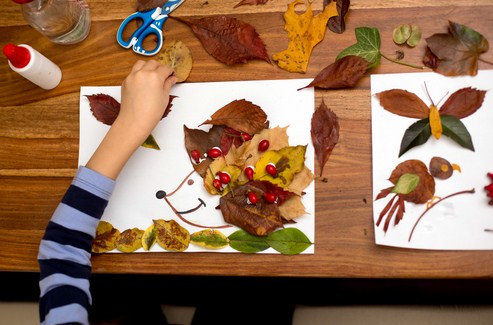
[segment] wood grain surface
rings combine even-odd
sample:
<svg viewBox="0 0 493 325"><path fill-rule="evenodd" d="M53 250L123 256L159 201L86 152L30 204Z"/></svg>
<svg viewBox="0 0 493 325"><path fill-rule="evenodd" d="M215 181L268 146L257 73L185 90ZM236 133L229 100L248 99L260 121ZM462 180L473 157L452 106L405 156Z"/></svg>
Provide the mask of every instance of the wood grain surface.
<svg viewBox="0 0 493 325"><path fill-rule="evenodd" d="M104 86L119 85L137 59L146 59L120 47L116 41L116 31L121 21L135 9L135 1L119 0L88 0L92 17L91 33L80 45L54 45L25 23L20 12L20 7L11 1L1 1L0 46L10 43L31 45L59 65L63 72L63 81L52 91L42 90L10 70L4 56L0 60L0 271L39 271L36 259L38 246L49 219L68 186L77 168L79 131L79 91L81 86ZM315 106L323 101L338 115L340 122L340 139L325 168L323 177L315 179L316 209L315 254L291 256L268 254L175 253L115 254L94 255L92 259L94 272L184 275L209 275L347 278L493 278L493 251L439 251L411 250L377 246L374 241L372 209L371 119L370 110L370 74L421 71L383 60L382 64L369 72L354 89L332 91L316 89ZM493 4L491 0L459 1L432 0L428 1L371 1L353 0L347 19L347 31L341 35L327 31L323 41L314 48L306 74L290 73L263 61L252 61L242 65L226 66L207 54L188 26L170 18L163 29L166 40L181 40L192 50L193 69L187 82L305 78L312 78L323 68L333 62L339 52L355 42L354 28L364 26L380 29L383 53L392 56L396 50L404 49L406 61L420 64L426 46L424 39L415 49L401 48L392 43L392 29L401 23L414 23L420 25L424 37L446 31L449 20L469 26L493 42ZM266 5L234 7L239 0L187 0L173 15L193 18L222 14L242 20L254 26L266 45L270 55L286 48L288 40L284 27L283 15L289 0L271 0ZM322 9L322 0L314 0L313 7L315 14ZM493 61L493 50L483 55L484 60ZM480 69L493 69L484 63L480 63Z"/></svg>

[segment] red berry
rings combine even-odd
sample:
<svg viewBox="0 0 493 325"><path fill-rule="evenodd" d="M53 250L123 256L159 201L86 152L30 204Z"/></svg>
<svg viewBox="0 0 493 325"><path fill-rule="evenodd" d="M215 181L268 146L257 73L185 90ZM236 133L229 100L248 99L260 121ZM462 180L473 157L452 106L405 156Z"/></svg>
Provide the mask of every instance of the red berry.
<svg viewBox="0 0 493 325"><path fill-rule="evenodd" d="M222 189L222 184L220 180L218 179L214 179L212 184L213 184L214 187L219 191L223 190Z"/></svg>
<svg viewBox="0 0 493 325"><path fill-rule="evenodd" d="M198 164L199 162L200 164L200 152L197 150L192 150L190 154L191 157L194 162Z"/></svg>
<svg viewBox="0 0 493 325"><path fill-rule="evenodd" d="M263 196L265 200L269 203L276 203L277 199L277 195L272 192L268 192L264 193L264 196Z"/></svg>
<svg viewBox="0 0 493 325"><path fill-rule="evenodd" d="M268 174L272 176L276 176L277 174L277 169L275 165L276 164L270 163L268 164L267 164L265 169Z"/></svg>
<svg viewBox="0 0 493 325"><path fill-rule="evenodd" d="M253 179L254 171L254 167L250 165L251 166L247 166L244 171L246 176L247 176L247 177L251 182Z"/></svg>
<svg viewBox="0 0 493 325"><path fill-rule="evenodd" d="M222 184L227 184L231 181L231 177L229 173L225 172L218 172L219 180L220 180Z"/></svg>
<svg viewBox="0 0 493 325"><path fill-rule="evenodd" d="M251 140L252 138L252 136L250 134L242 132L241 135L242 138L244 142Z"/></svg>
<svg viewBox="0 0 493 325"><path fill-rule="evenodd" d="M220 157L222 154L222 152L220 148L218 147L214 147L210 149L209 149L207 153L208 156L214 159Z"/></svg>
<svg viewBox="0 0 493 325"><path fill-rule="evenodd" d="M265 140L261 140L258 145L258 151L262 152L266 151L269 147L270 144L268 140L264 139Z"/></svg>
<svg viewBox="0 0 493 325"><path fill-rule="evenodd" d="M256 204L258 201L258 196L253 192L248 192L247 197L247 203L250 204Z"/></svg>

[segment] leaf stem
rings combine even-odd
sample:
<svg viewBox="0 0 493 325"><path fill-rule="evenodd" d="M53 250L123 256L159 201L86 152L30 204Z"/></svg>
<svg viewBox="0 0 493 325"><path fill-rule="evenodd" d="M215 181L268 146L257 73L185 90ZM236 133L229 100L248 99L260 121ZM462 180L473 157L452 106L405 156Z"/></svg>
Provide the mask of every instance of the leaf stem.
<svg viewBox="0 0 493 325"><path fill-rule="evenodd" d="M409 63L404 61L396 60L393 59L387 56L382 53L380 53L382 57L394 63L395 63L407 66L418 69L423 69L423 66L420 66Z"/></svg>
<svg viewBox="0 0 493 325"><path fill-rule="evenodd" d="M487 60L481 59L483 58L478 58L478 60L487 64L492 65L493 65L493 62Z"/></svg>
<svg viewBox="0 0 493 325"><path fill-rule="evenodd" d="M451 194L440 199L425 209L425 210L420 216L414 225L409 236L408 241L409 243L418 224L425 214L432 208L439 203L447 199L457 195L466 194L471 194L475 193L475 189L474 188L470 190L465 190L454 193Z"/></svg>

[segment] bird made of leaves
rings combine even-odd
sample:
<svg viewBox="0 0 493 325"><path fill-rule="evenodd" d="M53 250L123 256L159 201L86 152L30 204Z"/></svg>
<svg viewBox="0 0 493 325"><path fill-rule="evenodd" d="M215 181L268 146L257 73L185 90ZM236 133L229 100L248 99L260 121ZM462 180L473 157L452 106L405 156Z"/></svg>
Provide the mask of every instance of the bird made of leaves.
<svg viewBox="0 0 493 325"><path fill-rule="evenodd" d="M465 126L460 120L473 114L482 106L486 91L475 89L476 88L467 87L458 90L451 95L439 109L433 102L430 106L426 105L417 95L408 91L401 89L393 89L377 93L376 96L385 110L400 116L420 119L411 125L405 132L400 145L399 157L412 148L426 143L432 135L438 140L442 134L450 138L464 148L474 151L474 147L470 133Z"/></svg>

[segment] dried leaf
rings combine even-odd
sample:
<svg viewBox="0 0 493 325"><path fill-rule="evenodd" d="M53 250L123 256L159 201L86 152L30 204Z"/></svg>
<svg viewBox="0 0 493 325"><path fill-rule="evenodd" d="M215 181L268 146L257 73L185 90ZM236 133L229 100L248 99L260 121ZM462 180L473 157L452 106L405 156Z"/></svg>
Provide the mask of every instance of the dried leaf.
<svg viewBox="0 0 493 325"><path fill-rule="evenodd" d="M369 62L368 68L374 67L380 64L381 56L380 47L381 43L379 30L376 28L363 27L359 27L355 29L355 34L357 43L350 46L339 53L336 59L336 61L346 56L352 55L359 56L363 58Z"/></svg>
<svg viewBox="0 0 493 325"><path fill-rule="evenodd" d="M120 103L115 99L111 96L106 94L97 94L93 95L86 95L89 101L91 111L96 119L104 124L108 125L112 125L119 113L120 109Z"/></svg>
<svg viewBox="0 0 493 325"><path fill-rule="evenodd" d="M230 247L238 251L249 254L258 252L263 251L271 247L265 242L264 237L260 237L252 235L244 230L240 229L228 236Z"/></svg>
<svg viewBox="0 0 493 325"><path fill-rule="evenodd" d="M327 25L329 29L333 32L338 33L340 34L344 32L346 27L345 24L345 18L347 13L348 13L350 5L350 0L336 0L338 16L330 17L328 22ZM324 8L326 7L328 2L330 2L331 1L324 0Z"/></svg>
<svg viewBox="0 0 493 325"><path fill-rule="evenodd" d="M250 183L234 188L234 191L230 192L226 195L221 197L220 202L220 208L225 221L231 224L235 225L253 235L258 236L265 236L271 233L278 228L283 226L279 210L276 204L269 204L262 200L254 205L248 203L247 198L248 192L255 192L260 199L263 195L262 191Z"/></svg>
<svg viewBox="0 0 493 325"><path fill-rule="evenodd" d="M400 176L393 189L392 188L392 193L403 194L408 194L415 190L415 189L419 183L419 176L415 174L411 173L405 173Z"/></svg>
<svg viewBox="0 0 493 325"><path fill-rule="evenodd" d="M288 10L284 13L285 27L290 40L287 49L281 52L275 53L272 57L277 63L279 67L290 72L294 72L305 73L307 69L308 63L313 49L324 37L327 23L330 17L337 16L337 6L335 2L330 3L322 12L314 17L311 7L311 3L304 0L295 0L288 5ZM298 15L295 10L295 6L302 3L306 4L307 9L303 14Z"/></svg>
<svg viewBox="0 0 493 325"><path fill-rule="evenodd" d="M424 65L439 73L448 76L468 75L473 76L477 75L478 65L478 60L480 55L488 51L489 47L488 41L479 33L472 29L464 25L449 21L448 33L438 33L426 38L427 46L427 51L423 60Z"/></svg>
<svg viewBox="0 0 493 325"><path fill-rule="evenodd" d="M219 16L212 16L199 19L186 19L169 16L186 24L190 27L205 49L208 53L219 61L225 64L230 65L247 62L254 59L262 60L271 63L264 43L253 26L245 22L226 16L221 15Z"/></svg>
<svg viewBox="0 0 493 325"><path fill-rule="evenodd" d="M421 31L418 25L411 24L403 24L393 29L393 41L399 45L406 44L411 47L415 47L421 39Z"/></svg>
<svg viewBox="0 0 493 325"><path fill-rule="evenodd" d="M482 105L486 92L486 91L479 90L469 87L460 89L452 94L445 102L440 109L440 115L450 115L454 116L459 119L467 117L476 112Z"/></svg>
<svg viewBox="0 0 493 325"><path fill-rule="evenodd" d="M112 224L106 221L100 221L98 224L95 237L92 242L92 253L102 253L110 251L116 248L118 239L120 235L120 231L112 226Z"/></svg>
<svg viewBox="0 0 493 325"><path fill-rule="evenodd" d="M178 83L185 81L188 77L191 71L193 62L191 53L189 49L183 42L174 40L169 42L163 47L158 55L157 60L161 63L165 65L169 66L174 69L174 74L176 77Z"/></svg>
<svg viewBox="0 0 493 325"><path fill-rule="evenodd" d="M428 172L427 166L419 160L411 159L412 160L407 160L397 165L390 175L389 180L394 184L396 184L403 174L413 174L419 176L419 182L413 191L408 194L399 194L406 202L412 202L417 204L421 204L425 203L432 198L435 192L435 182L433 177Z"/></svg>
<svg viewBox="0 0 493 325"><path fill-rule="evenodd" d="M312 244L306 235L297 228L285 228L277 231L267 236L266 241L271 247L282 254L287 255L293 255L298 254L302 252L312 245Z"/></svg>
<svg viewBox="0 0 493 325"><path fill-rule="evenodd" d="M135 228L125 230L121 233L117 242L116 249L122 252L128 253L133 252L142 247L142 237L145 231L137 228Z"/></svg>
<svg viewBox="0 0 493 325"><path fill-rule="evenodd" d="M306 146L299 145L297 146L291 146L285 147L279 150L268 150L261 156L255 165L255 169L254 180L266 180L283 188L287 188L290 184L296 174L303 170L305 160ZM273 176L265 172L266 166L271 163L275 164L277 171L277 175Z"/></svg>
<svg viewBox="0 0 493 325"><path fill-rule="evenodd" d="M242 1L235 5L234 8L236 8L243 5L262 5L266 3L267 3L268 0L242 0Z"/></svg>
<svg viewBox="0 0 493 325"><path fill-rule="evenodd" d="M149 251L155 243L156 241L156 234L154 224L153 224L147 228L143 234L141 239L143 250Z"/></svg>
<svg viewBox="0 0 493 325"><path fill-rule="evenodd" d="M302 202L302 198L300 196L296 195L291 197L287 200L281 205L279 207L280 212L283 219L288 220L288 221L293 220L305 214L306 212L305 207Z"/></svg>
<svg viewBox="0 0 493 325"><path fill-rule="evenodd" d="M413 93L400 89L393 89L385 91L376 94L377 98L379 99L380 103L384 109L392 113L405 117L422 119L429 117L429 108L418 96Z"/></svg>
<svg viewBox="0 0 493 325"><path fill-rule="evenodd" d="M211 119L204 121L201 125L207 124L218 125L224 125L241 132L245 132L249 134L255 134L266 128L267 116L265 112L258 106L244 99L239 100L235 100L216 111L211 117Z"/></svg>
<svg viewBox="0 0 493 325"><path fill-rule="evenodd" d="M229 240L224 234L217 230L213 229L204 229L206 230L199 231L191 234L190 239L191 243L207 248L214 249L220 249L229 246Z"/></svg>
<svg viewBox="0 0 493 325"><path fill-rule="evenodd" d="M324 102L322 101L321 105L316 109L312 116L311 123L311 137L315 152L320 168L320 176L322 176L325 165L339 139L339 124L337 115L332 110L326 106Z"/></svg>
<svg viewBox="0 0 493 325"><path fill-rule="evenodd" d="M449 178L452 176L454 169L453 167L448 160L444 159L445 158L435 156L431 158L429 165L429 170L431 175L436 178L444 180Z"/></svg>
<svg viewBox="0 0 493 325"><path fill-rule="evenodd" d="M201 177L205 177L212 159L203 155L211 148L219 146L222 135L224 131L224 127L215 125L208 132L198 129L191 129L184 125L185 145L187 152L191 155L192 150L198 150L200 157L203 157L200 163L196 164L191 158L190 160L193 167Z"/></svg>
<svg viewBox="0 0 493 325"><path fill-rule="evenodd" d="M160 150L160 148L157 142L151 133L146 139L142 145L144 147L157 150Z"/></svg>
<svg viewBox="0 0 493 325"><path fill-rule="evenodd" d="M153 9L157 7L163 7L166 2L166 0L137 0L136 9L136 11L147 11Z"/></svg>
<svg viewBox="0 0 493 325"><path fill-rule="evenodd" d="M181 252L187 249L190 241L190 235L187 229L179 225L175 220L170 220L168 221L160 219L158 220L153 220L154 226L154 230L156 234L157 243L164 249L170 251L177 251Z"/></svg>
<svg viewBox="0 0 493 325"><path fill-rule="evenodd" d="M364 59L358 56L354 56L346 56L338 60L321 70L310 84L300 89L311 87L326 89L333 89L350 88L354 87L357 83L364 75L368 68L368 62Z"/></svg>

